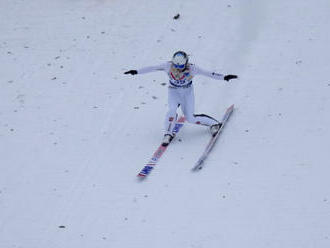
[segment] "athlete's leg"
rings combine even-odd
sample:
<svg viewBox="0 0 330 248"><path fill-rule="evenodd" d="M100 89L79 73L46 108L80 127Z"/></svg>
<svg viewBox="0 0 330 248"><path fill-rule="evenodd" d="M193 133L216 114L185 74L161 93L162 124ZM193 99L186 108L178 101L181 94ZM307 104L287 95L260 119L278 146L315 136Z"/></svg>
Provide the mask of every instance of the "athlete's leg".
<svg viewBox="0 0 330 248"><path fill-rule="evenodd" d="M197 114L199 115L194 114L194 110L195 106L194 107L195 102L194 97L194 93L193 86L189 87L190 88L185 89L184 100L182 103L181 107L187 121L191 123L208 126L211 126L219 123L218 121L210 116L203 114Z"/></svg>
<svg viewBox="0 0 330 248"><path fill-rule="evenodd" d="M175 125L177 117L177 109L180 104L180 97L178 92L177 89L173 88L168 88L168 111L166 115L164 126L165 132L165 134L171 134L172 136L172 131Z"/></svg>

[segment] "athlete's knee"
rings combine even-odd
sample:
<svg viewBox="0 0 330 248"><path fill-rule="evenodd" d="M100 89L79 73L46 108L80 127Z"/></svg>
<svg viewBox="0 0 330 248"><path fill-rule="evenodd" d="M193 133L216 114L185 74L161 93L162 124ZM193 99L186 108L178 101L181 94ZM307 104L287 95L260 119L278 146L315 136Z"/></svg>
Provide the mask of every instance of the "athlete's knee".
<svg viewBox="0 0 330 248"><path fill-rule="evenodd" d="M166 116L166 121L167 121L171 122L175 120L177 115L176 111L168 111L167 115Z"/></svg>

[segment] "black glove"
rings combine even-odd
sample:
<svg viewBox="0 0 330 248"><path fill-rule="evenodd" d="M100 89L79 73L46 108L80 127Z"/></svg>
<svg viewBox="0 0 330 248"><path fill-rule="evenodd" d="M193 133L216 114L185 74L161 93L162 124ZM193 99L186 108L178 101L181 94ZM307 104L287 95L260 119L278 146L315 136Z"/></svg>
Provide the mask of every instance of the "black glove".
<svg viewBox="0 0 330 248"><path fill-rule="evenodd" d="M130 70L125 72L124 73L124 74L128 74L135 75L138 73L137 70Z"/></svg>
<svg viewBox="0 0 330 248"><path fill-rule="evenodd" d="M225 75L224 78L224 80L228 81L232 79L236 79L237 77L237 75Z"/></svg>

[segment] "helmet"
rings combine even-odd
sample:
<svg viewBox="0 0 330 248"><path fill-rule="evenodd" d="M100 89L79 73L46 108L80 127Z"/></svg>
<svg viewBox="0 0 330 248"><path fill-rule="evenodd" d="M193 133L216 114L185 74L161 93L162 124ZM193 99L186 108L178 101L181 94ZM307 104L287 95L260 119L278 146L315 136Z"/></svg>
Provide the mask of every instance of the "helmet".
<svg viewBox="0 0 330 248"><path fill-rule="evenodd" d="M181 51L177 51L176 54L175 52L172 58L172 63L174 67L174 68L181 69L185 68L185 67L188 62L188 56L185 52Z"/></svg>

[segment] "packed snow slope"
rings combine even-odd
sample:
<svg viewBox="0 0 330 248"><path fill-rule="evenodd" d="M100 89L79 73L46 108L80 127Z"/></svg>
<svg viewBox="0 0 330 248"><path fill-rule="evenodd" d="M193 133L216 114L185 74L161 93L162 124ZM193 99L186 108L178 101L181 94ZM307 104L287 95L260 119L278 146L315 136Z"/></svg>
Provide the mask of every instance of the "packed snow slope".
<svg viewBox="0 0 330 248"><path fill-rule="evenodd" d="M330 0L305 1L295 0L225 0L166 1L162 0L87 0L76 1L58 0L0 0L0 7L0 242L0 248L169 248L235 248L239 247L268 248L330 248L330 184L329 180L330 100L330 51ZM136 175L161 141L164 117L167 109L167 79L163 72L133 76L123 75L124 71L161 63L170 59L172 54L179 48L189 53L191 61L206 69L239 76L239 80L217 81L199 76L195 78L196 113L204 113L220 118L225 109L234 102L236 109L202 171L193 174L190 170L210 138L207 128L186 124L146 182L138 182ZM180 19L172 19L179 12Z"/></svg>

